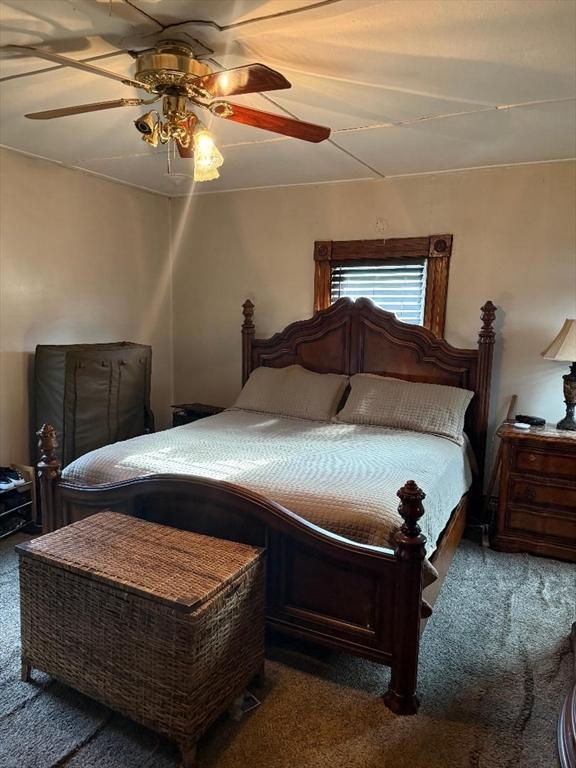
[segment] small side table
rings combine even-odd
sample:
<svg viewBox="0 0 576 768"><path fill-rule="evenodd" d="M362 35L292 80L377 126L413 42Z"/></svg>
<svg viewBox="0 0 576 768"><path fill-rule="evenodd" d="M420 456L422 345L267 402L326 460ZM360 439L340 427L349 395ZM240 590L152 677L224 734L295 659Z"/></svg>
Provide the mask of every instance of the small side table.
<svg viewBox="0 0 576 768"><path fill-rule="evenodd" d="M173 410L172 417L172 426L175 427L190 423L195 421L221 413L225 408L212 405L208 405L200 403L192 403L190 404L179 404L170 406Z"/></svg>
<svg viewBox="0 0 576 768"><path fill-rule="evenodd" d="M491 545L496 549L511 552L527 552L576 562L576 432L561 430L549 426L522 431L509 424L502 424L497 433L502 442L502 461L498 507Z"/></svg>
<svg viewBox="0 0 576 768"><path fill-rule="evenodd" d="M0 490L0 540L16 532L39 524L36 499L36 483L34 467L17 464L10 464L11 468L19 471L26 481L12 489Z"/></svg>

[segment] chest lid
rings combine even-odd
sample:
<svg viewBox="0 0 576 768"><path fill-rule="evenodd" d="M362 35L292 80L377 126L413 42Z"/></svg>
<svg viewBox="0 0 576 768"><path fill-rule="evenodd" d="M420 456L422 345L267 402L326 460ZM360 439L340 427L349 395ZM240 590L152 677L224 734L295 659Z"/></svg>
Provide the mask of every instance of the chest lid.
<svg viewBox="0 0 576 768"><path fill-rule="evenodd" d="M186 612L194 610L214 596L248 569L262 556L262 550L256 547L188 532L108 511L103 511L51 533L17 546L21 558L33 558L123 590L144 596Z"/></svg>

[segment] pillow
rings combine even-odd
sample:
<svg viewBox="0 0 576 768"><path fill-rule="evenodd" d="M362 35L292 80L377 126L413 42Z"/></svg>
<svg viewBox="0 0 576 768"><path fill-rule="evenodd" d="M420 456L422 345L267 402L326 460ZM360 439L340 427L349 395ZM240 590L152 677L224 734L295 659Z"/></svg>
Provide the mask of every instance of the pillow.
<svg viewBox="0 0 576 768"><path fill-rule="evenodd" d="M442 436L462 445L464 441L463 435L465 414L474 392L450 386L412 382L369 374L356 374L350 378L351 391L343 408L337 416L337 421L347 423L372 425L410 430Z"/></svg>
<svg viewBox="0 0 576 768"><path fill-rule="evenodd" d="M281 368L259 367L252 372L233 407L245 410L250 410L319 421L329 421L335 414L349 380L349 376L334 374L320 374L305 369L297 364Z"/></svg>

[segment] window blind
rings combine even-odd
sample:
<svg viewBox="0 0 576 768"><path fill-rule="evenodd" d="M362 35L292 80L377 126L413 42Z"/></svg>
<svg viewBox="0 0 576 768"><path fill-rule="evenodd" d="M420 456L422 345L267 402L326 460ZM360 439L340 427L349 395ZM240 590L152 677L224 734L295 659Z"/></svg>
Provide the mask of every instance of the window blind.
<svg viewBox="0 0 576 768"><path fill-rule="evenodd" d="M424 316L426 281L426 259L405 261L370 263L363 261L333 262L331 272L331 303L342 297L348 297L354 300L361 297L369 297L378 307L394 313L401 321L423 325Z"/></svg>

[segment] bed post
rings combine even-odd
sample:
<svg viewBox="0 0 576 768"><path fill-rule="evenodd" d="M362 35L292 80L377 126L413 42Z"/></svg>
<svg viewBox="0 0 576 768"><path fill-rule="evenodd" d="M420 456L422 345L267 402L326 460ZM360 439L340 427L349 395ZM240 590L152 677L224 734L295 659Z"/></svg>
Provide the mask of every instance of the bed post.
<svg viewBox="0 0 576 768"><path fill-rule="evenodd" d="M255 326L253 321L254 311L254 305L249 298L243 303L243 312L244 320L242 326L242 385L245 384L251 372L252 343L255 333Z"/></svg>
<svg viewBox="0 0 576 768"><path fill-rule="evenodd" d="M419 702L416 693L420 631L422 592L422 577L426 538L421 532L418 521L424 513L422 502L426 495L413 480L409 480L397 493L400 500L398 511L405 521L395 536L395 547L396 569L393 625L391 677L388 689L384 695L384 703L397 715L408 715L417 713Z"/></svg>
<svg viewBox="0 0 576 768"><path fill-rule="evenodd" d="M476 451L480 479L478 493L480 501L482 497L485 467L487 434L490 398L492 365L495 336L493 325L495 319L496 307L489 299L481 308L482 326L479 333L478 342L479 351L476 390L478 398L476 405L476 438L477 442Z"/></svg>
<svg viewBox="0 0 576 768"><path fill-rule="evenodd" d="M61 476L61 465L56 453L58 445L55 428L49 424L44 424L36 434L39 438L38 446L41 452L41 457L37 466L40 486L41 514L43 533L49 533L58 527L57 523L55 489L55 485Z"/></svg>

